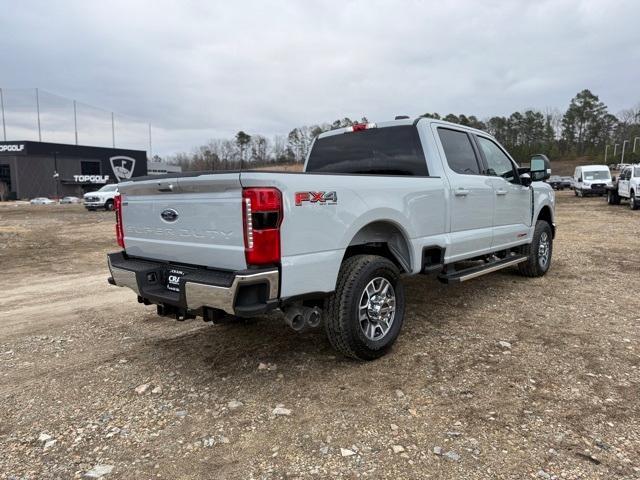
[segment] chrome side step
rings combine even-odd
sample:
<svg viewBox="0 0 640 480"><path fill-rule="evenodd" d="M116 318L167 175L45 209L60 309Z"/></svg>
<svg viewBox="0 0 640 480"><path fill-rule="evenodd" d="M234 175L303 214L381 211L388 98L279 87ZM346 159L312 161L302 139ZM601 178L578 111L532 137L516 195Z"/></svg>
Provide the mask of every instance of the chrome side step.
<svg viewBox="0 0 640 480"><path fill-rule="evenodd" d="M439 275L438 278L441 282L449 284L462 282L515 265L526 261L528 257L524 255L507 256L507 258L462 270L445 273Z"/></svg>

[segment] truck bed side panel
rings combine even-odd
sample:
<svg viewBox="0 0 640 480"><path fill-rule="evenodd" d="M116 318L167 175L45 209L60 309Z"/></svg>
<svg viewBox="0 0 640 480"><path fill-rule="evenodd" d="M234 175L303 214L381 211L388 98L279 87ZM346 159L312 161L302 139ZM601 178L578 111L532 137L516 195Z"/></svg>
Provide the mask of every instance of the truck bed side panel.
<svg viewBox="0 0 640 480"><path fill-rule="evenodd" d="M444 243L445 220L444 189L441 178L425 177L363 175L335 175L247 172L242 172L240 181L244 187L257 186L275 186L283 192L284 218L281 228L282 248L282 273L281 294L283 298L310 292L329 292L335 290L335 282L345 251L358 232L364 227L374 222L384 221L395 226L404 236L412 256L410 262L413 273L421 269L421 246ZM296 192L336 192L337 202L304 202L296 206Z"/></svg>

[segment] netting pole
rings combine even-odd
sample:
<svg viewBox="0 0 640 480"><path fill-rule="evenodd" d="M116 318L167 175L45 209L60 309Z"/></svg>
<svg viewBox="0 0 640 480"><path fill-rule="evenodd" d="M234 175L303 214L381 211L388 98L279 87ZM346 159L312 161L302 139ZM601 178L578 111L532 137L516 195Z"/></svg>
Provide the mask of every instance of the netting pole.
<svg viewBox="0 0 640 480"><path fill-rule="evenodd" d="M39 98L39 93L38 88L35 89L36 97L37 117L38 132L39 138L39 142L42 142L41 129L40 113Z"/></svg>
<svg viewBox="0 0 640 480"><path fill-rule="evenodd" d="M112 134L112 145L114 149L115 147L115 127L114 114L115 113L111 112Z"/></svg>
<svg viewBox="0 0 640 480"><path fill-rule="evenodd" d="M1 87L0 90L0 105L2 118L3 136L5 143L7 139L6 134L6 132L5 113L4 106L3 91Z"/></svg>
<svg viewBox="0 0 640 480"><path fill-rule="evenodd" d="M73 100L74 120L75 143L77 146L78 144L78 136L77 117L77 109L76 100Z"/></svg>

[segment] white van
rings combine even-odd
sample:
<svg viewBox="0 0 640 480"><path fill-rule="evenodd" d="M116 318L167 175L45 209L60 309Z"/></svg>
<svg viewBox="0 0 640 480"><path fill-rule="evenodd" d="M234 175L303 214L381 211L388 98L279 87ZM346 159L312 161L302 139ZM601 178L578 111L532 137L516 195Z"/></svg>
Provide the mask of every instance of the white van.
<svg viewBox="0 0 640 480"><path fill-rule="evenodd" d="M605 165L589 165L576 167L574 174L574 191L576 196L582 197L588 195L605 195L607 187L612 187L612 178L609 168Z"/></svg>

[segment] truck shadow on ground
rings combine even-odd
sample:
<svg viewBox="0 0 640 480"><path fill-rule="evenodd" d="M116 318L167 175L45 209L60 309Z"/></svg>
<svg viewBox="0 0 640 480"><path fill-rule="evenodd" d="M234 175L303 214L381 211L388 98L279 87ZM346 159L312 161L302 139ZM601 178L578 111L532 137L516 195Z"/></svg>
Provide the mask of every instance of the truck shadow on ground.
<svg viewBox="0 0 640 480"><path fill-rule="evenodd" d="M205 371L215 376L227 376L248 369L257 369L260 363L295 369L301 366L305 369L321 368L329 362L351 368L362 363L342 356L331 348L322 327L302 333L297 333L287 327L281 314L275 313L250 322L217 325L205 324L200 319L192 320L194 326L200 323L203 327L172 338L156 338L149 346L157 367L171 369L178 365L188 366L188 370L199 376ZM457 323L470 322L469 317L488 302L484 292L489 286L492 299L500 298L517 284L526 280L510 272L492 274L491 280L481 280L451 287L440 284L435 278L408 278L404 285L407 302L404 325L398 341L389 355L373 363L400 364L413 356L416 349L435 347L438 340Z"/></svg>

